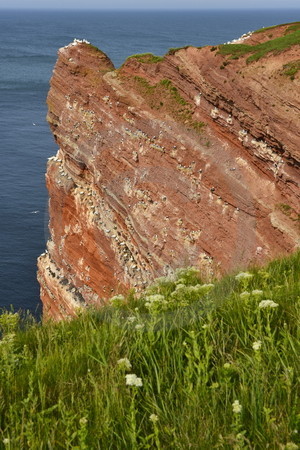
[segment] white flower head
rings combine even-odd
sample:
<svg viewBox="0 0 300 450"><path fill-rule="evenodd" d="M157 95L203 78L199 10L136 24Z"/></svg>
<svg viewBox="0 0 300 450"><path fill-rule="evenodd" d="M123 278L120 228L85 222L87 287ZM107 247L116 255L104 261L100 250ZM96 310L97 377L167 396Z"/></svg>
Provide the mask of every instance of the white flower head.
<svg viewBox="0 0 300 450"><path fill-rule="evenodd" d="M128 369L128 370L132 368L132 366L128 358L122 358L117 361L117 365L121 367L122 368Z"/></svg>
<svg viewBox="0 0 300 450"><path fill-rule="evenodd" d="M235 400L232 404L232 408L233 412L237 414L241 413L242 409L242 406L238 400Z"/></svg>
<svg viewBox="0 0 300 450"><path fill-rule="evenodd" d="M178 284L177 284L175 289L176 291L181 290L185 290L186 288L185 284L181 283L180 283Z"/></svg>
<svg viewBox="0 0 300 450"><path fill-rule="evenodd" d="M239 280L238 281L242 280L251 279L253 276L254 275L248 272L241 272L235 276L235 279Z"/></svg>
<svg viewBox="0 0 300 450"><path fill-rule="evenodd" d="M159 419L157 415L155 414L151 414L149 418L150 421L154 423L156 423Z"/></svg>
<svg viewBox="0 0 300 450"><path fill-rule="evenodd" d="M252 291L252 295L258 297L262 295L263 295L263 291L258 289L256 289Z"/></svg>
<svg viewBox="0 0 300 450"><path fill-rule="evenodd" d="M255 351L256 351L260 350L262 343L259 339L258 341L253 342L252 347Z"/></svg>
<svg viewBox="0 0 300 450"><path fill-rule="evenodd" d="M113 296L110 300L109 300L112 305L116 307L121 306L125 303L125 297L121 294Z"/></svg>
<svg viewBox="0 0 300 450"><path fill-rule="evenodd" d="M88 421L86 417L82 417L79 421L80 425L84 426L85 425L86 425Z"/></svg>
<svg viewBox="0 0 300 450"><path fill-rule="evenodd" d="M165 299L166 298L162 295L158 294L154 294L146 297L147 302L151 303L149 304L158 303L162 303Z"/></svg>
<svg viewBox="0 0 300 450"><path fill-rule="evenodd" d="M8 438L4 438L3 441L4 445L8 445L10 443L10 439Z"/></svg>
<svg viewBox="0 0 300 450"><path fill-rule="evenodd" d="M137 318L134 316L128 316L127 318L128 322L132 322L131 323L135 321L136 321Z"/></svg>
<svg viewBox="0 0 300 450"><path fill-rule="evenodd" d="M128 374L125 376L126 380L126 385L131 386L141 387L143 385L142 380L141 378L137 377L137 375L135 374Z"/></svg>
<svg viewBox="0 0 300 450"><path fill-rule="evenodd" d="M247 291L245 291L240 294L240 298L245 299L245 300L249 298L250 297L250 293Z"/></svg>
<svg viewBox="0 0 300 450"><path fill-rule="evenodd" d="M274 301L267 299L269 300L263 300L259 303L258 307L261 309L266 308L275 308L279 306L277 302L276 304Z"/></svg>
<svg viewBox="0 0 300 450"><path fill-rule="evenodd" d="M136 330L140 330L144 328L145 325L142 323L140 324L136 324L135 327Z"/></svg>
<svg viewBox="0 0 300 450"><path fill-rule="evenodd" d="M299 446L293 442L290 442L286 443L286 444L284 448L286 449L284 450L295 450L299 449Z"/></svg>

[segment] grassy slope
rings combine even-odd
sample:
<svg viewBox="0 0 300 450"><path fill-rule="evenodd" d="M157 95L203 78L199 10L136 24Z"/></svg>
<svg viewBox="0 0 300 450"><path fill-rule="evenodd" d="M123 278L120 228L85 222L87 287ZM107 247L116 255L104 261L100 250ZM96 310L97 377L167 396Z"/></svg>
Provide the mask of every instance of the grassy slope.
<svg viewBox="0 0 300 450"><path fill-rule="evenodd" d="M132 292L127 299L115 296L110 307L84 313L76 320L44 325L29 323L21 331L17 315L3 312L0 322L3 334L0 343L0 447L14 449L68 449L125 449L146 448L183 449L240 448L263 449L298 448L300 431L299 388L299 331L297 327L300 317L300 252L289 258L273 262L265 270L251 269L253 277L239 280L229 276L212 286L203 285L193 269L179 271L173 280L161 279L148 288L144 298L137 300ZM142 379L143 387L126 386L125 373L133 373ZM260 301L270 299L279 306L259 308ZM121 358L128 358L133 366L128 370L117 361ZM241 412L234 412L232 404L237 400L241 406Z"/></svg>
<svg viewBox="0 0 300 450"><path fill-rule="evenodd" d="M219 46L219 53L226 55L231 55L232 58L237 58L245 55L250 53L251 55L247 58L247 62L256 61L265 56L269 53L280 52L289 48L294 45L300 45L300 23L295 23L288 28L285 35L274 39L269 40L260 44L255 45L239 44L227 44Z"/></svg>

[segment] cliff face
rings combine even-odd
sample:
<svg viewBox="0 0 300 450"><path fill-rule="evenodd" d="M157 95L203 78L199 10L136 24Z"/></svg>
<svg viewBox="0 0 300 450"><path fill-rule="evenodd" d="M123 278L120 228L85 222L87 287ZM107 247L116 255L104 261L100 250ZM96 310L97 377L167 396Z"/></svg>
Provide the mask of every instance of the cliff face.
<svg viewBox="0 0 300 450"><path fill-rule="evenodd" d="M78 307L88 304L100 304L113 295L131 286L139 290L152 279L180 266L195 265L208 274L227 271L292 251L299 245L299 215L300 107L299 72L289 70L299 64L300 56L299 45L292 45L279 53L269 52L253 62L249 57L254 53L228 54L228 47L187 48L175 51L163 58L144 55L129 58L118 71L104 54L87 43L77 41L61 49L53 74L48 100L48 121L59 148L57 155L49 159L46 178L49 192L50 234L46 252L38 259L38 272L45 317L60 318L73 315ZM272 30L253 34L243 44L255 46L292 33L287 25Z"/></svg>

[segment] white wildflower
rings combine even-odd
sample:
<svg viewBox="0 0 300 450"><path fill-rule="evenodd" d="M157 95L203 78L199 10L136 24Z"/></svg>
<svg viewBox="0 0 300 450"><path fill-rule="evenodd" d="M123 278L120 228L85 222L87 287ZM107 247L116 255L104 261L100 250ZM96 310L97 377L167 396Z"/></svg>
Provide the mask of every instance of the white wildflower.
<svg viewBox="0 0 300 450"><path fill-rule="evenodd" d="M140 330L144 328L145 325L143 324L136 324L135 327L136 330Z"/></svg>
<svg viewBox="0 0 300 450"><path fill-rule="evenodd" d="M251 279L253 276L254 275L248 272L241 272L235 276L235 279L239 280L238 281L242 280Z"/></svg>
<svg viewBox="0 0 300 450"><path fill-rule="evenodd" d="M157 415L155 414L151 414L149 418L150 421L154 423L156 423L159 419Z"/></svg>
<svg viewBox="0 0 300 450"><path fill-rule="evenodd" d="M86 425L88 421L86 417L82 417L79 421L80 425L84 426L85 425Z"/></svg>
<svg viewBox="0 0 300 450"><path fill-rule="evenodd" d="M253 342L252 347L255 351L258 351L261 347L262 343L259 339L258 341Z"/></svg>
<svg viewBox="0 0 300 450"><path fill-rule="evenodd" d="M123 368L127 369L131 369L132 367L132 366L128 358L122 358L117 361L117 364Z"/></svg>
<svg viewBox="0 0 300 450"><path fill-rule="evenodd" d="M146 301L150 303L150 304L155 303L160 303L164 301L165 299L163 295L157 294L153 294L155 295L151 295L146 297Z"/></svg>
<svg viewBox="0 0 300 450"><path fill-rule="evenodd" d="M269 300L263 300L259 303L258 307L261 309L264 308L275 308L279 306L277 302L276 304L274 301L267 299Z"/></svg>
<svg viewBox="0 0 300 450"><path fill-rule="evenodd" d="M240 294L240 298L245 299L245 300L249 298L250 297L250 293L247 291L245 291Z"/></svg>
<svg viewBox="0 0 300 450"><path fill-rule="evenodd" d="M180 284L177 284L175 289L176 291L179 290L187 288L186 287L183 283L178 283Z"/></svg>
<svg viewBox="0 0 300 450"><path fill-rule="evenodd" d="M263 295L263 291L258 289L256 289L252 291L252 295L258 297L262 295Z"/></svg>
<svg viewBox="0 0 300 450"><path fill-rule="evenodd" d="M232 404L232 408L233 412L237 414L241 413L242 409L242 406L238 400L235 400Z"/></svg>
<svg viewBox="0 0 300 450"><path fill-rule="evenodd" d="M8 438L4 438L3 441L4 445L8 445L10 443L10 439Z"/></svg>
<svg viewBox="0 0 300 450"><path fill-rule="evenodd" d="M148 295L145 299L146 301L145 305L150 311L151 309L155 310L158 305L165 305L167 302L164 296L159 294L154 294L149 296Z"/></svg>
<svg viewBox="0 0 300 450"><path fill-rule="evenodd" d="M141 378L137 377L137 375L135 374L128 374L125 376L126 380L126 385L140 387L143 385L142 380Z"/></svg>
<svg viewBox="0 0 300 450"><path fill-rule="evenodd" d="M0 345L7 345L5 344L9 345L13 343L16 335L15 333L7 333L7 334L3 336L2 340L0 340Z"/></svg>
<svg viewBox="0 0 300 450"><path fill-rule="evenodd" d="M132 323L133 322L137 320L138 319L134 316L131 316L127 317L127 320Z"/></svg>
<svg viewBox="0 0 300 450"><path fill-rule="evenodd" d="M115 306L121 306L123 303L124 305L125 297L121 294L113 296L110 300L109 300L112 305Z"/></svg>
<svg viewBox="0 0 300 450"><path fill-rule="evenodd" d="M286 444L284 448L286 449L284 450L295 450L299 449L299 446L293 442L290 442L286 443Z"/></svg>

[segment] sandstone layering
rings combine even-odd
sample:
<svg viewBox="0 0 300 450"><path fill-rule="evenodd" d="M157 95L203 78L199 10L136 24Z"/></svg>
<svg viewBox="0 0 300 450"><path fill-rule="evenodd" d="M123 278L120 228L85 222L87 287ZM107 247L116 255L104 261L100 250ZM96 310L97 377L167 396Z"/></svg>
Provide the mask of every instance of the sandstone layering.
<svg viewBox="0 0 300 450"><path fill-rule="evenodd" d="M214 47L174 49L162 59L149 54L129 57L120 69L116 69L106 55L85 41L76 41L60 49L48 97L48 120L59 149L56 156L49 159L46 178L49 193L50 235L46 252L38 259L38 273L45 318L58 319L74 315L78 307L93 304L100 305L113 295L132 287L140 290L155 277L168 274L177 267L189 265L198 266L206 275L225 272L295 250L299 242L300 79L296 69L291 77L288 68L300 66L300 45L293 45L280 52L272 52L251 61L248 54L234 56ZM251 34L243 44L256 45L290 33L289 25Z"/></svg>

